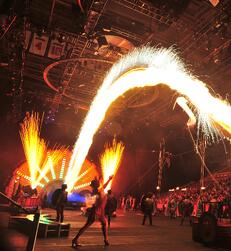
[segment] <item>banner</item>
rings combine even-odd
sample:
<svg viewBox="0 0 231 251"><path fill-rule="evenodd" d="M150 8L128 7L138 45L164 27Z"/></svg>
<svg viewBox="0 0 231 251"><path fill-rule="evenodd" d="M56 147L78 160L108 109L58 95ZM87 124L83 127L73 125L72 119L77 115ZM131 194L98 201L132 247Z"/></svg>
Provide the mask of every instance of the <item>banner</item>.
<svg viewBox="0 0 231 251"><path fill-rule="evenodd" d="M66 43L64 42L60 43L57 39L53 39L50 44L50 45L48 53L48 57L54 59L60 58L63 54L64 56L64 51Z"/></svg>
<svg viewBox="0 0 231 251"><path fill-rule="evenodd" d="M43 35L39 36L35 33L34 32L33 38L31 43L29 52L37 55L44 56L45 54L48 42L48 36Z"/></svg>

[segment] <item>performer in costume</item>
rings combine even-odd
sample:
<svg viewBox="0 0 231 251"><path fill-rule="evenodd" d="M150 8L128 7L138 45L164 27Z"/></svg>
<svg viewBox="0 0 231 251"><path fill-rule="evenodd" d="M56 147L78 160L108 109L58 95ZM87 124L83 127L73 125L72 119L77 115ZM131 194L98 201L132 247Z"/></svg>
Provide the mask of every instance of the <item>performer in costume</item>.
<svg viewBox="0 0 231 251"><path fill-rule="evenodd" d="M113 177L112 175L104 185L102 177L101 178L92 180L90 185L92 188L92 196L95 197L95 202L92 206L92 207L87 210L87 221L85 224L79 231L72 241L72 247L76 248L77 247L81 245L78 242L79 237L94 223L97 218L101 222L102 231L104 239L104 245L107 246L109 245L107 233L106 221L105 214L105 207L107 199L107 197L105 193L104 194L104 190L107 186Z"/></svg>

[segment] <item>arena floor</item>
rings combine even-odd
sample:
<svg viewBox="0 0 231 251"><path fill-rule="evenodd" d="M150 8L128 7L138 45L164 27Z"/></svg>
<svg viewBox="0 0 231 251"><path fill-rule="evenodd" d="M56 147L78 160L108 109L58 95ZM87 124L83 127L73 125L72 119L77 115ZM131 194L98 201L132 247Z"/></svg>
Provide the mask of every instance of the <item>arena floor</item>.
<svg viewBox="0 0 231 251"><path fill-rule="evenodd" d="M97 222L81 237L80 242L84 245L77 249L85 251L98 251L107 249L111 251L141 251L164 251L175 250L192 251L196 250L200 251L217 250L223 251L231 249L221 247L206 247L201 244L192 241L191 232L191 228L188 221L182 226L179 225L179 219L171 220L162 216L153 218L153 226L146 225L144 226L141 225L142 217L141 213L131 212L122 213L122 211L118 213L118 217L113 218L109 235L110 246L105 248L103 245L103 239L101 232L100 224ZM68 238L55 238L39 239L37 240L35 250L38 251L69 251L74 250L71 246L71 241L76 232L85 223L85 217L81 216L79 212L73 211L65 211L65 221L71 223L71 230ZM27 239L25 236L15 231L10 231L10 241L14 248L12 249L20 251L25 250ZM46 210L41 213L47 213L55 215L55 212L51 210Z"/></svg>

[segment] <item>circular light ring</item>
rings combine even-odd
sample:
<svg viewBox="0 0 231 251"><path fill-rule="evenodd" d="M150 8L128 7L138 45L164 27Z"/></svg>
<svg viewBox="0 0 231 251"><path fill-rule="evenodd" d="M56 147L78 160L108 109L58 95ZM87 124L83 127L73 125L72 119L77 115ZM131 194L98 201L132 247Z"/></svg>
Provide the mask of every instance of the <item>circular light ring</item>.
<svg viewBox="0 0 231 251"><path fill-rule="evenodd" d="M58 61L51 64L46 67L43 73L43 78L48 87L55 91L55 92L59 92L58 88L54 86L51 82L48 77L49 72L55 67L59 65L64 63L77 62L84 62L85 60L89 61L93 61L97 62L104 63L112 65L114 63L109 61L101 59L85 58L75 58L73 59L67 59ZM67 94L64 92L62 95L73 100L78 101L85 102L85 101L78 98L75 98L74 96ZM78 105L80 109L88 110L89 108L88 106L84 105Z"/></svg>

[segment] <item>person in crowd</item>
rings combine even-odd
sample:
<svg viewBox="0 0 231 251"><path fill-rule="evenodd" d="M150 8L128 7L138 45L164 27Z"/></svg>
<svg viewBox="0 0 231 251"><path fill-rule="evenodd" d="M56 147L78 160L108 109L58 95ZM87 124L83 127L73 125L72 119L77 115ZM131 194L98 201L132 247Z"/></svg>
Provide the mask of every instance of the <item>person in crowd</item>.
<svg viewBox="0 0 231 251"><path fill-rule="evenodd" d="M129 195L128 195L125 201L125 211L129 211L131 208L131 201L132 197Z"/></svg>
<svg viewBox="0 0 231 251"><path fill-rule="evenodd" d="M169 215L170 219L172 219L176 218L176 215L177 203L175 199L176 198L172 198L169 202L168 206L169 210Z"/></svg>
<svg viewBox="0 0 231 251"><path fill-rule="evenodd" d="M196 217L200 217L204 211L203 206L203 197L200 195L199 195L197 200L195 204L195 215Z"/></svg>
<svg viewBox="0 0 231 251"><path fill-rule="evenodd" d="M137 198L133 197L131 199L131 210L133 210L134 212L136 204L136 199Z"/></svg>
<svg viewBox="0 0 231 251"><path fill-rule="evenodd" d="M117 201L115 197L112 192L112 190L108 190L107 195L107 200L105 208L105 215L107 216L108 220L108 228L110 228L111 218L114 212L116 211L117 207Z"/></svg>
<svg viewBox="0 0 231 251"><path fill-rule="evenodd" d="M72 241L72 247L76 248L79 246L81 246L78 241L81 235L95 222L96 218L100 221L102 229L102 231L104 239L104 245L108 247L109 243L107 233L107 229L105 215L105 209L107 198L104 192L104 190L113 177L114 176L110 176L108 180L104 185L102 177L101 178L92 180L90 185L92 189L92 195L95 199L93 204L88 210L88 215L87 220L85 224L78 232Z"/></svg>
<svg viewBox="0 0 231 251"><path fill-rule="evenodd" d="M183 225L185 218L189 218L190 226L191 224L191 215L193 211L193 205L190 200L190 199L186 197L182 202L181 207L182 216L180 225Z"/></svg>
<svg viewBox="0 0 231 251"><path fill-rule="evenodd" d="M67 185L66 184L62 184L61 189L56 190L54 194L53 195L53 199L56 211L56 221L62 223L64 219L64 209L65 205L67 202L67 196L68 194L66 190L67 189Z"/></svg>
<svg viewBox="0 0 231 251"><path fill-rule="evenodd" d="M120 207L123 211L125 207L125 196L122 196L120 199Z"/></svg>
<svg viewBox="0 0 231 251"><path fill-rule="evenodd" d="M151 192L147 193L148 194L142 196L141 201L141 211L142 211L144 215L142 223L142 225L145 225L145 222L148 215L149 219L149 224L152 225L152 220L153 206L154 202L153 198L153 194Z"/></svg>

